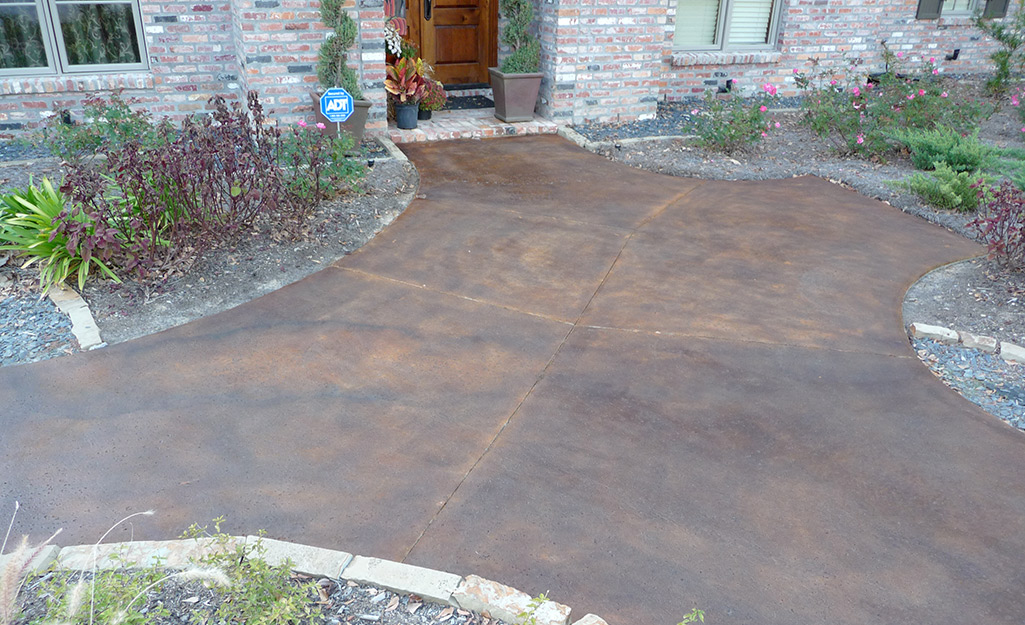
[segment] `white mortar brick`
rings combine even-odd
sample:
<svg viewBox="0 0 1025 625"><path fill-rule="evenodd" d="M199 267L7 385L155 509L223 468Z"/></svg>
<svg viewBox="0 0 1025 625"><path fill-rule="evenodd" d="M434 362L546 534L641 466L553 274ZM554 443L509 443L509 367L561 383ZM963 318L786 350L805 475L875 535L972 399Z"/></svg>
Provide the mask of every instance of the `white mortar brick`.
<svg viewBox="0 0 1025 625"><path fill-rule="evenodd" d="M352 581L369 583L398 592L415 594L432 601L454 605L452 595L460 585L461 577L452 574L401 563L375 558L356 556L342 572L341 577Z"/></svg>
<svg viewBox="0 0 1025 625"><path fill-rule="evenodd" d="M1016 344L1007 342L1000 342L1000 354L1003 359L1012 362L1025 364L1025 348Z"/></svg>
<svg viewBox="0 0 1025 625"><path fill-rule="evenodd" d="M273 566L281 565L287 561L291 561L293 570L304 574L334 578L340 577L342 571L353 558L352 554L345 552L331 550L277 540L252 536L247 536L247 544L255 544L258 539L263 548L263 552L254 554Z"/></svg>
<svg viewBox="0 0 1025 625"><path fill-rule="evenodd" d="M588 614L581 618L572 625L608 625L606 621L594 614Z"/></svg>
<svg viewBox="0 0 1025 625"><path fill-rule="evenodd" d="M910 333L915 338L929 339L948 344L957 344L959 340L958 333L945 327L929 325L915 322L910 325Z"/></svg>

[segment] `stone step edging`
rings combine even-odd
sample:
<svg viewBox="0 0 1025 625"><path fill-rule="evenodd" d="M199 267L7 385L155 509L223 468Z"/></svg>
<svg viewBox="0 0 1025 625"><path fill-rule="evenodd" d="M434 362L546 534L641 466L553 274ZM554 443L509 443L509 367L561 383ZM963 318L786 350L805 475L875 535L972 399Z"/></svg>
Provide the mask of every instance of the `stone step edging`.
<svg viewBox="0 0 1025 625"><path fill-rule="evenodd" d="M227 543L219 543L211 538L158 541L142 541L61 547L54 545L46 546L27 567L27 573L42 572L51 566L67 571L117 568L123 566L145 567L157 564L171 569L185 568L215 549L231 549L260 540L264 550L260 558L275 566L291 560L293 570L309 576L348 580L371 585L404 594L415 594L426 600L476 612L486 612L493 617L514 625L523 624L519 614L528 609L532 596L517 589L474 575L462 576L408 564L272 539L247 536L231 538ZM544 601L534 614L537 625L569 625L571 608L552 601ZM593 614L587 614L572 625L607 625L606 621ZM10 555L0 555L0 571L4 568Z"/></svg>
<svg viewBox="0 0 1025 625"><path fill-rule="evenodd" d="M1005 361L1025 364L1025 348L1014 343L1003 341L999 341L993 337L982 335L977 335L963 331L957 331L944 327L914 322L909 325L908 332L912 338L927 339L950 345L959 345L993 354L999 354Z"/></svg>

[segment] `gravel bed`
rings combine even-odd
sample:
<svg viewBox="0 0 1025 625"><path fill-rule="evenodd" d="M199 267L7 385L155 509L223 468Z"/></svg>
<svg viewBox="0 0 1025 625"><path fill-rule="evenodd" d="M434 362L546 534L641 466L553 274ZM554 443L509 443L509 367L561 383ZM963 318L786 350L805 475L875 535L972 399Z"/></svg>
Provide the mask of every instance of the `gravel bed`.
<svg viewBox="0 0 1025 625"><path fill-rule="evenodd" d="M20 160L50 157L49 151L42 147L34 145L26 141L16 140L2 140L0 143L0 162L14 161Z"/></svg>
<svg viewBox="0 0 1025 625"><path fill-rule="evenodd" d="M19 270L0 271L0 335L0 367L39 361L79 351L77 342L72 333L70 320L47 298L41 298L37 290L33 290L35 278L30 273Z"/></svg>
<svg viewBox="0 0 1025 625"><path fill-rule="evenodd" d="M622 139L692 134L693 129L694 111L704 109L703 99L697 99L678 101L663 101L658 103L656 117L651 119L619 123L586 123L573 126L575 130L591 141L613 141ZM795 98L781 98L775 106L780 109L796 108L800 102Z"/></svg>
<svg viewBox="0 0 1025 625"><path fill-rule="evenodd" d="M924 363L948 386L954 389L967 399L1016 428L1025 432L1025 366L1015 363L1011 363L996 355L954 345L948 345L925 339L913 339L912 343L915 350Z"/></svg>
<svg viewBox="0 0 1025 625"><path fill-rule="evenodd" d="M314 618L303 623L322 623L326 625L356 624L361 625L505 625L503 621L478 613L427 601L417 596L397 593L371 585L340 579L325 579L317 580L317 596L307 598ZM222 595L217 591L207 587L200 581L186 581L172 576L150 590L135 606L139 614L148 614L161 606L170 613L167 617L149 616L146 622L155 625L173 625L217 623L211 616L222 603ZM81 577L89 581L93 575L52 571L28 580L17 597L22 611L12 625L27 625L32 622L46 622L47 612L46 593L42 591L43 584L54 582L55 578L77 579ZM311 578L293 573L292 583L308 583Z"/></svg>

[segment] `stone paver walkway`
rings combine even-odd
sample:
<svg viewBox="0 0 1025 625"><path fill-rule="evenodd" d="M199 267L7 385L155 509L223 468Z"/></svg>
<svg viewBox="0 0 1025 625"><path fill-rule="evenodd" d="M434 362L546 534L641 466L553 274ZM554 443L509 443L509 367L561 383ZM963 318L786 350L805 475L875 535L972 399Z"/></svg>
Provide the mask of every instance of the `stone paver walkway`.
<svg viewBox="0 0 1025 625"><path fill-rule="evenodd" d="M938 264L980 253L979 247L893 209L813 177L771 182L705 182L656 176L610 163L553 136L406 146L422 174L421 198L364 249L323 272L237 309L127 344L0 372L0 504L22 501L19 526L40 537L63 524L65 542L90 542L126 511L155 507L160 514L134 527L135 538L168 538L189 524L226 514L233 534L268 529L269 536L358 552L459 573L475 572L606 617L612 624L673 624L696 604L717 624L792 625L961 622L1019 625L1025 618L1025 437L946 389L917 359L908 346L898 313L903 292L917 277Z"/></svg>

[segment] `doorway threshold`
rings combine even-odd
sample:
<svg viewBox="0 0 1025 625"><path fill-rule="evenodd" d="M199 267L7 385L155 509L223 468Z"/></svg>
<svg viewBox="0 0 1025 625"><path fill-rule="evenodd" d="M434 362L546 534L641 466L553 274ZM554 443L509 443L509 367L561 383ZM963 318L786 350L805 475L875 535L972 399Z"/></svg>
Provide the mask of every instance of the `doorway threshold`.
<svg viewBox="0 0 1025 625"><path fill-rule="evenodd" d="M521 135L554 134L558 133L558 124L549 120L535 115L534 119L526 122L508 123L498 120L494 115L494 107L488 108L464 110L446 110L434 112L431 120L419 120L416 129L398 129L393 121L389 121L387 134L395 144L422 142L430 142L460 139L477 139Z"/></svg>

